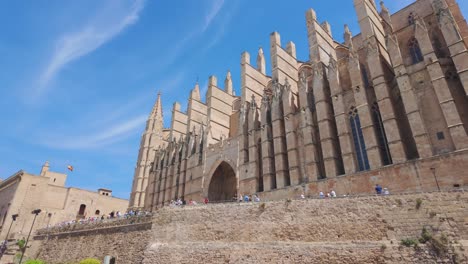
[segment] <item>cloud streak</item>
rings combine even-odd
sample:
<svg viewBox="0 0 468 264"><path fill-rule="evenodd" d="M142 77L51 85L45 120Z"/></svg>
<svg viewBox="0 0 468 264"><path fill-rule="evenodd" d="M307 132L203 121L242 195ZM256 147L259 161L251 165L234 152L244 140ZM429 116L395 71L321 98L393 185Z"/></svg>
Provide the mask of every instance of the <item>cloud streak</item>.
<svg viewBox="0 0 468 264"><path fill-rule="evenodd" d="M110 14L99 14L89 23L79 31L65 34L58 39L53 55L45 68L40 75L36 92L36 96L46 92L50 83L63 67L72 62L94 51L117 36L127 28L138 21L140 12L144 9L144 0L134 0L131 6L126 8L123 12L109 12ZM103 19L102 15L106 16Z"/></svg>
<svg viewBox="0 0 468 264"><path fill-rule="evenodd" d="M43 145L49 148L58 149L73 149L75 150L92 149L106 146L119 141L135 133L141 129L146 121L148 116L146 115L138 115L132 117L95 134L90 134L83 136L53 136L41 141Z"/></svg>
<svg viewBox="0 0 468 264"><path fill-rule="evenodd" d="M216 17L222 8L224 4L224 0L218 0L214 2L209 11L205 16L204 19L205 22L203 26L201 31L204 32L208 29L212 22Z"/></svg>

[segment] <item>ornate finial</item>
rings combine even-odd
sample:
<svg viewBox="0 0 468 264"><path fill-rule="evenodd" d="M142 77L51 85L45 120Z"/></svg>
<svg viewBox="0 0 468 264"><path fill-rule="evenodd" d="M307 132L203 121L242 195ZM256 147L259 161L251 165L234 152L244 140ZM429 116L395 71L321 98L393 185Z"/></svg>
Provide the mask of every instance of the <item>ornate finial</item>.
<svg viewBox="0 0 468 264"><path fill-rule="evenodd" d="M351 34L351 32L348 25L346 24L345 23L344 28L346 34Z"/></svg>
<svg viewBox="0 0 468 264"><path fill-rule="evenodd" d="M389 12L389 11L387 7L385 6L384 1L380 1L380 4L382 12L390 13Z"/></svg>

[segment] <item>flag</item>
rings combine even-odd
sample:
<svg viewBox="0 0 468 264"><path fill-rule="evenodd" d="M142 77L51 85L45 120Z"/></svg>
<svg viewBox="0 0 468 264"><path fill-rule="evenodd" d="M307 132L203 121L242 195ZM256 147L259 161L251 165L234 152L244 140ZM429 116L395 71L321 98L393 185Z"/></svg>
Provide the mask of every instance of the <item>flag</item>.
<svg viewBox="0 0 468 264"><path fill-rule="evenodd" d="M73 169L74 169L72 165L68 165L67 168L69 171L73 171Z"/></svg>

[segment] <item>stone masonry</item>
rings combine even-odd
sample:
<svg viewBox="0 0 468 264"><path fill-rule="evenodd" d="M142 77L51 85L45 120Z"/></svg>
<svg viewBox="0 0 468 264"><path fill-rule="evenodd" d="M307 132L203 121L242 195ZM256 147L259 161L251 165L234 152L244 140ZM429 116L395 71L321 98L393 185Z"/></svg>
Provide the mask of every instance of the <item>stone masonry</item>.
<svg viewBox="0 0 468 264"><path fill-rule="evenodd" d="M309 57L307 61L298 61L294 42L283 43L278 32L271 33L269 54L271 63L271 73L266 72L265 57L269 53L261 47L252 65L250 53L244 52L241 56L240 96L235 95L230 71L221 85L215 75L209 78L206 101L202 102L198 84L191 90L186 113L182 112L180 103L173 103L171 128L163 128L161 95L158 96L142 137L130 200L130 208L154 211L177 199L202 201L205 197L215 201L231 200L243 194L254 194L271 200L296 196L301 193L312 194L333 189L346 194L370 193L377 182L395 192L445 190L468 186L466 174L468 155L468 26L455 0L419 0L391 15L382 2L379 8L373 0L353 0L361 31L353 35L345 25L343 43L334 40L329 22L321 21L313 8L305 12Z"/></svg>
<svg viewBox="0 0 468 264"><path fill-rule="evenodd" d="M215 204L182 207L178 208L166 207L158 211L153 217L151 229L141 230L127 226L102 228L86 231L52 233L47 241L42 234L34 239L40 246L39 257L51 263L64 263L88 257L102 258L106 255L116 256L116 263L130 264L143 263L310 263L450 263L455 259L460 263L468 262L468 207L468 193L454 192L450 193L428 193L399 195L354 197L323 199L287 200L272 202ZM417 247L406 247L401 245L401 239L420 239L423 227L434 237L447 237L446 251L436 254L430 243L421 244Z"/></svg>

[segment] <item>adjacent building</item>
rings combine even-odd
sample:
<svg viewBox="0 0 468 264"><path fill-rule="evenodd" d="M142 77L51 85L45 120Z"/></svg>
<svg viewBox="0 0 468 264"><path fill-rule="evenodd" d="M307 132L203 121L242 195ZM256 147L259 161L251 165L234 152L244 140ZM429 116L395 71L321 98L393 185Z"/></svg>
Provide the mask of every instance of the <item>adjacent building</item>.
<svg viewBox="0 0 468 264"><path fill-rule="evenodd" d="M55 172L49 170L49 163L46 161L39 175L35 175L24 171L20 171L8 178L0 182L0 241L5 240L10 229L8 239L18 239L27 236L33 222L34 216L31 212L37 209L41 209L41 213L37 217L33 230L44 228L48 226L67 221L80 219L94 216L99 217L103 215L108 215L112 212L124 212L128 206L128 200L112 197L112 191L107 189L100 189L96 192L70 187L65 187L67 175ZM13 215L19 215L14 222Z"/></svg>

